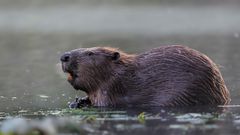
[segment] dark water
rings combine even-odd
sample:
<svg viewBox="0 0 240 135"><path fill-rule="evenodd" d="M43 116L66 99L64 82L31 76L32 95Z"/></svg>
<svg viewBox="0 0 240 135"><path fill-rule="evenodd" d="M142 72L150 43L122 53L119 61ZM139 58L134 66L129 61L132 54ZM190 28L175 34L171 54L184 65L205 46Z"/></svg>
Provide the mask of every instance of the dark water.
<svg viewBox="0 0 240 135"><path fill-rule="evenodd" d="M52 115L62 118L66 117L74 120L79 124L85 115L75 115L71 112L66 114L62 109L66 108L67 102L73 100L76 95L84 95L84 93L74 91L72 87L67 83L66 78L56 66L59 62L59 56L65 51L81 47L104 46L108 46L117 47L129 53L136 53L148 50L155 47L172 44L180 44L189 46L206 54L210 57L219 65L227 85L231 93L232 99L231 105L240 104L240 78L240 66L239 62L240 56L240 2L236 0L223 1L219 0L211 0L195 1L185 0L181 2L177 1L166 1L150 0L149 2L141 1L118 1L114 0L98 1L68 1L44 0L38 1L20 0L16 2L13 0L0 0L0 117L1 121L9 118L7 116L17 117L21 116L34 120L39 118L43 119L47 116ZM107 114L103 115L96 113L96 120L92 124L82 127L87 127L86 134L160 134L238 134L240 126L240 118L238 105L230 108L225 108L221 111L210 109L213 107L206 107L178 109L159 108L151 109L138 108L124 109L114 109L114 115L108 115L108 110L97 109L91 112L96 112L100 111ZM145 111L147 115L145 123L140 122L136 116ZM49 111L39 111L45 114L38 113L39 110L51 110ZM119 114L119 110L124 112ZM80 130L85 132L86 129Z"/></svg>

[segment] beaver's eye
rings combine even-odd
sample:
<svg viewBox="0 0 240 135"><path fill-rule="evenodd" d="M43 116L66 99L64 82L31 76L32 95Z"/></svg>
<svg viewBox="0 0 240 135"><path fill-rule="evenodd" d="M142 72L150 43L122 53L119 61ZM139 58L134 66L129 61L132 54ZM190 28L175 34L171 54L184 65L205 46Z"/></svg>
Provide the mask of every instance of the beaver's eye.
<svg viewBox="0 0 240 135"><path fill-rule="evenodd" d="M87 53L88 56L92 56L94 53L90 51L88 52Z"/></svg>

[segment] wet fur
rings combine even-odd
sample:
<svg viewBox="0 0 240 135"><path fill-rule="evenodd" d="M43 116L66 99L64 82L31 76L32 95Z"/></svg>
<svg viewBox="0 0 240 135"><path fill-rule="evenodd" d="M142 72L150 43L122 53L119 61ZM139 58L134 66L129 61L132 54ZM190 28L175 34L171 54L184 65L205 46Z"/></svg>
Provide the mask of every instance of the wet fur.
<svg viewBox="0 0 240 135"><path fill-rule="evenodd" d="M165 46L153 49L147 52L137 55L130 55L113 48L104 48L102 47L70 51L72 55L76 55L72 60L70 64L65 67L70 71L75 72L78 76L74 81L70 82L74 87L76 89L84 90L88 95L92 105L97 106L147 106L181 106L204 105L222 105L230 103L230 96L220 72L216 64L205 55L197 51L184 46L176 45L174 46ZM90 51L99 56L97 57L87 58L87 56L82 54ZM116 51L121 55L118 59L110 59Z"/></svg>

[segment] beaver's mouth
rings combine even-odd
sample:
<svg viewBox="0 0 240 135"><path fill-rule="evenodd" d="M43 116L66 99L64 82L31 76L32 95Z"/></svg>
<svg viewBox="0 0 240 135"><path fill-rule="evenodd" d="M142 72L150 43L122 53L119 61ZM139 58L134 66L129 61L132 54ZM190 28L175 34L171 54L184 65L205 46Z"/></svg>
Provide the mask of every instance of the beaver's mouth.
<svg viewBox="0 0 240 135"><path fill-rule="evenodd" d="M67 79L69 83L73 86L75 90L79 90L80 89L76 81L76 80L78 77L77 71L72 70L66 63L62 63L62 68L63 72L67 74Z"/></svg>
<svg viewBox="0 0 240 135"><path fill-rule="evenodd" d="M72 82L73 81L76 79L77 75L78 74L75 74L73 70L72 70L64 63L62 63L62 68L63 72L67 74L67 80Z"/></svg>

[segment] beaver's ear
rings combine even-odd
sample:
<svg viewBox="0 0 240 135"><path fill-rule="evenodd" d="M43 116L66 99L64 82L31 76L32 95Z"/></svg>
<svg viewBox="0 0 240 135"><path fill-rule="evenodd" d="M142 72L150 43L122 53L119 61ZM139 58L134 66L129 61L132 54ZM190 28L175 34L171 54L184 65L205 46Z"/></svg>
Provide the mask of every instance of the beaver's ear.
<svg viewBox="0 0 240 135"><path fill-rule="evenodd" d="M120 59L120 53L118 52L113 52L112 55L112 60L116 61Z"/></svg>

